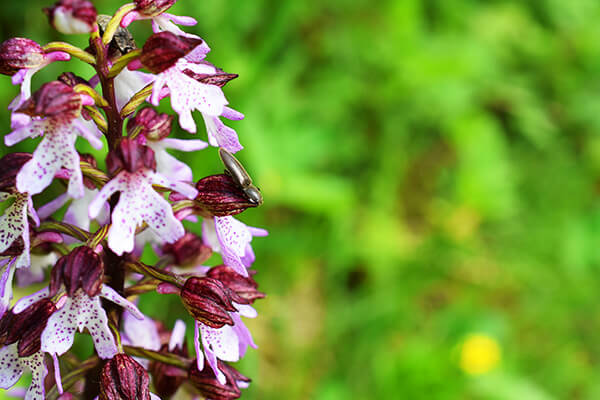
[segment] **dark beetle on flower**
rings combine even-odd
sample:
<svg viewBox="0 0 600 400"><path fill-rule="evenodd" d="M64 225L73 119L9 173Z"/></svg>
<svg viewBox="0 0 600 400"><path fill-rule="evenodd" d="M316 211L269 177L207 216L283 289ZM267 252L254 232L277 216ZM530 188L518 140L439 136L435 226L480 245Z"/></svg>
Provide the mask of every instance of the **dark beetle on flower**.
<svg viewBox="0 0 600 400"><path fill-rule="evenodd" d="M236 184L241 188L248 198L249 202L259 205L263 203L263 199L259 189L253 185L252 180L240 162L229 152L221 147L219 150L219 155L226 169L226 171L233 179Z"/></svg>

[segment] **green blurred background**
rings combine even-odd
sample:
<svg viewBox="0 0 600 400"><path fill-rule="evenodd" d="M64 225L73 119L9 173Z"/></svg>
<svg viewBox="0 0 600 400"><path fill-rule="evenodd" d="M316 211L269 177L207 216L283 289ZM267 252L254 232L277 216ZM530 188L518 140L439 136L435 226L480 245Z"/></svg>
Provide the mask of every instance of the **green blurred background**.
<svg viewBox="0 0 600 400"><path fill-rule="evenodd" d="M240 216L248 224L267 228L272 235L252 241L257 254L257 279L269 298L256 304L261 316L248 323L260 348L236 366L254 380L242 399L600 399L600 292L600 199L600 3L596 0L449 1L439 0L339 0L321 1L241 0L179 1L170 12L197 17L199 24L189 30L205 38L212 48L208 61L241 76L224 88L231 105L246 114L245 121L231 123L245 148L239 155L264 193L265 205ZM24 35L41 43L67 39L49 29L40 10L52 1L3 2L0 23L3 39ZM151 315L173 322L182 309L176 298L144 296L140 307ZM193 156L183 155L197 170L196 178L222 170L214 148ZM75 63L53 65L35 77L34 88L68 68L88 78L92 69ZM0 104L7 104L18 92L7 77L0 81ZM122 1L96 0L98 11L111 14ZM148 24L138 23L134 30L147 36ZM3 110L0 123L9 132L8 113ZM16 148L32 150L35 140Z"/></svg>

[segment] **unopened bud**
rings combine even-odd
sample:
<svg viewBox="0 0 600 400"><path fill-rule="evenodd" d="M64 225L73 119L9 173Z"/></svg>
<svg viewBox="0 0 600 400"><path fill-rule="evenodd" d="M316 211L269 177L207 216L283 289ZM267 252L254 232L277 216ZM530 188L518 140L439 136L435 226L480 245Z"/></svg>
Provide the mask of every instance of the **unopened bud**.
<svg viewBox="0 0 600 400"><path fill-rule="evenodd" d="M143 47L140 60L145 67L153 73L157 74L173 66L178 60L186 55L204 42L201 39L182 36L178 36L168 31L164 31L152 35L146 42Z"/></svg>
<svg viewBox="0 0 600 400"><path fill-rule="evenodd" d="M78 76L71 72L63 72L58 78L59 81L71 87L73 87L77 85L78 84L83 84L89 86L91 86L89 82L86 80Z"/></svg>
<svg viewBox="0 0 600 400"><path fill-rule="evenodd" d="M245 277L239 274L229 267L224 265L220 265L211 268L207 273L207 276L218 280L225 286L236 293L240 297L244 299L244 302L237 301L238 303L247 304L252 304L255 300L260 299L265 297L265 294L257 290L258 286L256 282L251 276Z"/></svg>
<svg viewBox="0 0 600 400"><path fill-rule="evenodd" d="M196 183L196 189L198 190L198 194L194 201L199 208L205 210L211 215L220 217L234 215L238 214L251 207L257 207L257 204L251 201L242 188L233 181L232 177L226 174L207 176Z"/></svg>
<svg viewBox="0 0 600 400"><path fill-rule="evenodd" d="M68 85L59 81L53 81L45 84L38 90L16 111L30 116L51 117L61 116L69 118L75 118L80 115L82 107L82 101L81 96L77 93Z"/></svg>
<svg viewBox="0 0 600 400"><path fill-rule="evenodd" d="M55 296L63 283L69 296L73 297L78 289L81 289L90 297L96 296L101 290L104 271L104 264L101 257L89 247L85 246L81 246L76 248L66 255L61 257L56 263L51 272L50 285L50 296Z"/></svg>
<svg viewBox="0 0 600 400"><path fill-rule="evenodd" d="M153 17L159 15L171 7L177 0L134 0L135 5L137 6L136 11L145 16Z"/></svg>
<svg viewBox="0 0 600 400"><path fill-rule="evenodd" d="M135 129L140 129L139 135L144 135L148 140L157 141L167 137L171 133L172 123L174 117L171 115L159 113L152 108L145 108L137 112L136 117L129 120L127 124L127 130L130 135Z"/></svg>
<svg viewBox="0 0 600 400"><path fill-rule="evenodd" d="M133 173L141 169L147 169L156 170L156 164L154 152L151 148L140 144L137 141L129 139L122 139L115 150L110 151L106 161L108 172L112 174L118 170L123 169L131 173Z"/></svg>
<svg viewBox="0 0 600 400"><path fill-rule="evenodd" d="M192 233L186 233L182 238L171 244L168 243L163 246L163 252L173 256L177 265L181 266L190 264L199 265L210 258L212 251L210 247L204 244L201 238Z"/></svg>
<svg viewBox="0 0 600 400"><path fill-rule="evenodd" d="M147 400L150 398L149 385L149 377L145 369L131 357L125 354L117 353L112 359L108 360L101 371L100 380L100 389L99 400Z"/></svg>
<svg viewBox="0 0 600 400"><path fill-rule="evenodd" d="M149 370L152 375L154 388L159 397L167 399L174 395L187 378L187 374L179 368L170 365L155 361L149 364ZM183 348L176 348L169 352L168 345L163 345L159 352L166 354L175 354L187 358L188 356L187 346L184 344Z"/></svg>
<svg viewBox="0 0 600 400"><path fill-rule="evenodd" d="M251 380L240 373L229 365L218 360L217 368L225 375L226 379L225 385L220 383L206 360L202 371L198 370L196 363L193 363L189 372L189 378L194 387L200 391L202 395L213 400L229 400L238 399L241 395L240 388L247 388Z"/></svg>
<svg viewBox="0 0 600 400"><path fill-rule="evenodd" d="M0 73L13 76L19 69L28 69L40 67L45 61L45 52L39 44L32 40L24 38L11 38L0 44Z"/></svg>
<svg viewBox="0 0 600 400"><path fill-rule="evenodd" d="M16 176L26 162L27 163L33 156L29 153L22 153L9 153L0 159L0 191L5 192L15 192Z"/></svg>
<svg viewBox="0 0 600 400"><path fill-rule="evenodd" d="M210 327L217 329L226 325L233 325L233 321L229 313L237 311L233 304L233 300L239 300L237 295L227 288L220 282L216 279L203 277L191 277L186 282L180 293L183 304L191 315L198 321Z"/></svg>
<svg viewBox="0 0 600 400"><path fill-rule="evenodd" d="M58 31L65 34L78 34L89 33L93 31L96 22L97 12L95 8L91 2L86 0L60 0L52 6L43 10L46 14L52 27Z"/></svg>
<svg viewBox="0 0 600 400"><path fill-rule="evenodd" d="M46 298L39 301L33 304L18 314L15 314L11 311L7 312L0 320L0 346L13 344L18 341L18 353L20 357L28 357L39 351L41 347L41 335L47 324L49 317L56 311L56 307L52 301Z"/></svg>

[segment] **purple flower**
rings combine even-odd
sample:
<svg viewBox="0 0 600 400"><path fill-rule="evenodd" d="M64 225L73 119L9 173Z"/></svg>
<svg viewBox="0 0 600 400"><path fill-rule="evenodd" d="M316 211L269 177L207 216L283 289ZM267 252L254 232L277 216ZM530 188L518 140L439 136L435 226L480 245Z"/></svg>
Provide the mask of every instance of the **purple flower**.
<svg viewBox="0 0 600 400"><path fill-rule="evenodd" d="M208 326L196 321L195 338L195 342L197 357L197 364L198 370L202 370L204 366L204 356L221 384L226 384L226 378L222 371L219 370L217 360L235 362L244 356L248 347L257 348L248 329L241 320L240 316L254 318L258 315L252 306L233 303L239 312L230 312L234 325L225 325L217 329ZM202 349L199 347L202 342Z"/></svg>
<svg viewBox="0 0 600 400"><path fill-rule="evenodd" d="M154 75L135 70L131 70L125 67L115 78L114 82L115 88L115 94L117 106L120 111L135 94L155 79Z"/></svg>
<svg viewBox="0 0 600 400"><path fill-rule="evenodd" d="M48 17L50 24L58 31L65 34L81 34L93 32L96 26L97 11L91 2L86 0L60 0L52 6L43 10Z"/></svg>
<svg viewBox="0 0 600 400"><path fill-rule="evenodd" d="M54 81L44 85L27 101L17 111L22 112L32 117L27 124L20 126L5 137L5 145L11 146L29 137L44 136L34 153L32 159L25 164L18 174L16 180L16 186L18 191L32 195L42 192L52 181L56 173L64 167L69 177L68 194L75 198L82 197L84 193L83 179L80 167L80 158L75 148L75 142L78 135L85 137L94 148L102 148L101 134L93 124L87 124L79 117L83 105L89 105L95 103L89 96L76 93L70 86L58 81Z"/></svg>
<svg viewBox="0 0 600 400"><path fill-rule="evenodd" d="M244 148L239 141L237 133L231 128L225 125L221 120L219 116L213 116L202 113L203 118L206 126L209 142L213 147L221 147L230 152L234 153ZM228 107L224 107L223 111L220 116L232 120L242 120L245 116L241 113Z"/></svg>
<svg viewBox="0 0 600 400"><path fill-rule="evenodd" d="M25 395L24 400L45 400L45 395L44 380L47 374L47 370L44 363L44 355L41 350L28 357L19 357L16 343L10 345L0 348L0 364L3 368L0 368L0 388L5 389L10 388L16 384L23 373L27 370L32 373L32 379L31 384Z"/></svg>
<svg viewBox="0 0 600 400"><path fill-rule="evenodd" d="M82 332L87 329L92 337L98 356L105 359L113 357L118 352L113 336L108 326L107 316L101 304L101 297L121 306L139 318L144 318L136 306L122 297L107 285L103 285L98 296L89 297L81 288L77 290L73 297L65 296L58 302L57 307L62 306L49 318L47 326L42 334L42 350L47 353L61 355L67 352L72 346L76 329ZM49 296L49 289L45 288L40 291L18 301L12 312L18 313L37 301Z"/></svg>
<svg viewBox="0 0 600 400"><path fill-rule="evenodd" d="M94 219L99 213L105 202L117 191L121 192L119 201L112 213L112 224L108 234L108 245L116 254L121 255L125 252L131 252L134 248L134 242L135 230L144 220L153 232L166 242L171 243L183 236L185 232L182 224L175 217L169 203L152 188L153 184L169 188L182 194L189 198L194 198L198 192L190 186L179 182L171 182L161 175L149 169L141 169L133 173L123 170L113 179L105 185L89 206L89 216Z"/></svg>
<svg viewBox="0 0 600 400"><path fill-rule="evenodd" d="M171 149L188 152L198 151L206 148L208 144L201 140L186 140L171 138L164 139L155 141L149 140L145 144L154 150L155 154L158 174L159 173L171 181L188 182L193 182L193 177L191 168L186 164L169 154L166 150Z"/></svg>
<svg viewBox="0 0 600 400"><path fill-rule="evenodd" d="M223 114L224 109L228 102L219 86L201 82L188 75L183 71L190 71L199 75L212 75L218 71L214 66L207 64L200 64L189 61L185 58L180 58L173 66L159 73L154 83L153 91L150 102L156 106L163 94L161 90L166 86L170 94L172 107L179 115L179 123L182 128L192 133L196 133L196 125L191 114L193 110L199 110L205 118L212 117L217 117Z"/></svg>
<svg viewBox="0 0 600 400"><path fill-rule="evenodd" d="M222 256L224 264L230 267L243 276L248 276L247 268L251 266L255 259L254 253L250 244L253 236L259 237L269 235L266 230L247 226L230 215L223 217L215 217L212 219L205 219L202 226L203 238L206 244L212 248L214 252L219 252Z"/></svg>

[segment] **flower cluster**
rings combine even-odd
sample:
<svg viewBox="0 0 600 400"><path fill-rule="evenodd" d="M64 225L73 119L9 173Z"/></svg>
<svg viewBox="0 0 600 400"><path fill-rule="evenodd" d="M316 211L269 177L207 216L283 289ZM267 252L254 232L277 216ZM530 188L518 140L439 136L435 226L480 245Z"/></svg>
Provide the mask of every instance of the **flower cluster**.
<svg viewBox="0 0 600 400"><path fill-rule="evenodd" d="M3 137L7 146L41 136L34 153L11 153L0 159L0 202L4 203L0 217L0 388L19 393L16 383L24 372L32 373L31 385L21 393L26 400L67 398L134 399L177 398L179 391L214 400L239 398L250 381L228 363L238 361L255 343L243 319L257 317L253 302L264 297L254 280L252 238L267 235L265 230L248 226L233 216L262 203L262 197L246 170L232 154L242 149L237 133L221 119L240 120L245 116L229 107L222 88L238 75L225 72L205 59L211 50L204 40L179 28L196 24L195 19L166 13L177 0L138 0L122 6L113 16L99 15L90 0L61 0L44 10L52 27L65 34L88 34L90 47L83 49L60 41L41 45L27 38L11 38L0 44L0 73L11 76L20 91L10 105L12 130ZM181 319L171 328L139 310L139 295L147 292L178 296L194 325L189 330ZM168 151L196 152L215 146L226 172L194 181L193 170ZM95 75L85 78L66 72L32 92L32 76L51 62L77 59L94 67ZM152 108L168 97L181 129L194 134L199 131L192 113L200 111L206 130L206 140L171 138L174 116ZM95 355L82 361L72 351L77 332L91 335ZM153 33L139 49L127 27L136 21L150 19ZM46 281L42 289L20 299L13 299L13 285L25 286ZM38 196L50 187L64 193L48 203L40 205ZM85 139L95 150L94 154L81 153L77 144ZM204 265L217 252L222 261L213 266ZM185 337L194 345L191 353Z"/></svg>

